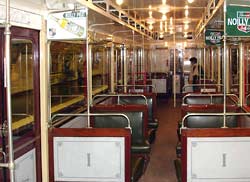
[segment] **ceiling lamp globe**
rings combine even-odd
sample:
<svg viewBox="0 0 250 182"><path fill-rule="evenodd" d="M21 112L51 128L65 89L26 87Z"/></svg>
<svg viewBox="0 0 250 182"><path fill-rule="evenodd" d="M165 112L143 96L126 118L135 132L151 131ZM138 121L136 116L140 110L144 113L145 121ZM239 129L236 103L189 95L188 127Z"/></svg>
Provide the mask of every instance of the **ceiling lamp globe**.
<svg viewBox="0 0 250 182"><path fill-rule="evenodd" d="M123 0L116 0L116 2L119 6L120 5L123 3Z"/></svg>
<svg viewBox="0 0 250 182"><path fill-rule="evenodd" d="M159 9L159 12L163 13L161 14L166 14L166 13L170 12L170 6L166 4L161 4L163 5L160 5L158 9Z"/></svg>

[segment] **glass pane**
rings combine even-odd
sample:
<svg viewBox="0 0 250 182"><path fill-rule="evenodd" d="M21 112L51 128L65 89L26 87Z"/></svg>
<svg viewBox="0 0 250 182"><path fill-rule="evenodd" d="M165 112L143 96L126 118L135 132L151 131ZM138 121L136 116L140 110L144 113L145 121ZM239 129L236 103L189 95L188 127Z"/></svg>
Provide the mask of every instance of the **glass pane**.
<svg viewBox="0 0 250 182"><path fill-rule="evenodd" d="M244 54L245 70L246 70L245 73L245 104L248 106L250 106L250 44L248 43L247 43L244 48Z"/></svg>
<svg viewBox="0 0 250 182"><path fill-rule="evenodd" d="M11 89L12 109L13 131L13 135L17 138L27 133L28 132L33 131L34 123L34 99L33 76L33 63L34 65L33 56L33 46L31 41L27 40L13 39L11 42Z"/></svg>
<svg viewBox="0 0 250 182"><path fill-rule="evenodd" d="M111 59L110 52L111 49L109 47L105 47L97 45L96 45L92 47L92 83L93 95L106 92L108 88L108 72L109 74L108 67L108 63Z"/></svg>
<svg viewBox="0 0 250 182"><path fill-rule="evenodd" d="M231 63L230 61L231 65L231 72L229 73L233 73L231 75L230 81L231 85L231 93L237 94L238 96L239 90L239 52L238 48L235 47L231 49Z"/></svg>
<svg viewBox="0 0 250 182"><path fill-rule="evenodd" d="M51 110L52 114L59 113L57 112L63 113L70 112L77 109L83 109L85 100L84 93L86 93L86 70L85 72L86 66L86 55L84 47L85 44L81 42L74 43L72 42L61 42L53 41L50 46L50 71L51 93Z"/></svg>

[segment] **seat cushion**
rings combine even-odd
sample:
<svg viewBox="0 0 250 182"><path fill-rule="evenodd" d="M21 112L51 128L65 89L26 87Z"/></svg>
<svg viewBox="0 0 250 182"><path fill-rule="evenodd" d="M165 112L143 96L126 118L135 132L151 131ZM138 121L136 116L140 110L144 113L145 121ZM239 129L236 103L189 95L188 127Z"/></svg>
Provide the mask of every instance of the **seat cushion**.
<svg viewBox="0 0 250 182"><path fill-rule="evenodd" d="M139 179L143 174L145 162L144 158L140 156L132 156L131 159L131 182L135 182L139 180Z"/></svg>

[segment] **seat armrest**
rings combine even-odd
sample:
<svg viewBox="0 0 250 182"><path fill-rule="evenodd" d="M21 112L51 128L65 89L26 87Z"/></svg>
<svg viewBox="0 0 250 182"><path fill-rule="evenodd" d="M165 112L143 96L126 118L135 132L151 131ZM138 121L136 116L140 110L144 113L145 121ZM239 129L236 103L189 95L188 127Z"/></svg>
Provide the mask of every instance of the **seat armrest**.
<svg viewBox="0 0 250 182"><path fill-rule="evenodd" d="M177 158L181 158L181 153L182 149L181 142L177 142L176 149L176 154Z"/></svg>
<svg viewBox="0 0 250 182"><path fill-rule="evenodd" d="M132 143L131 148L131 152L135 154L135 153L137 154L141 154L141 153L145 154L149 154L151 150L151 148L149 142L146 140L142 141L144 142L138 143Z"/></svg>
<svg viewBox="0 0 250 182"><path fill-rule="evenodd" d="M149 120L148 124L148 128L150 128L157 129L159 124L154 122L150 122Z"/></svg>
<svg viewBox="0 0 250 182"><path fill-rule="evenodd" d="M148 140L150 144L153 144L155 140L156 136L156 131L158 130L154 128L150 128L149 130L148 128Z"/></svg>

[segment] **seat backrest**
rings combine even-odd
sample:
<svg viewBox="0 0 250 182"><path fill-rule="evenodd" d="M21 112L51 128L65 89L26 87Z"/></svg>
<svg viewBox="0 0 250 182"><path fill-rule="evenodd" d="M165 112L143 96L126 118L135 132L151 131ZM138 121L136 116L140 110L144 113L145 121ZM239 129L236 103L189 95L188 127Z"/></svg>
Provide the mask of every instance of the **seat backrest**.
<svg viewBox="0 0 250 182"><path fill-rule="evenodd" d="M210 104L211 102L211 101L210 97L206 97L202 96L201 97L193 96L188 96L190 97L186 97L184 100L184 104L192 105L197 104Z"/></svg>
<svg viewBox="0 0 250 182"><path fill-rule="evenodd" d="M213 96L212 99L212 103L215 104L223 104L224 103L224 99L223 96Z"/></svg>
<svg viewBox="0 0 250 182"><path fill-rule="evenodd" d="M117 104L147 104L146 101L147 100L143 97L138 95L139 96L123 96L119 98L119 103Z"/></svg>
<svg viewBox="0 0 250 182"><path fill-rule="evenodd" d="M125 117L119 116L94 116L92 120L91 125L95 128L124 128L128 126L128 122Z"/></svg>
<svg viewBox="0 0 250 182"><path fill-rule="evenodd" d="M184 126L188 127L189 128L219 128L223 127L223 116L207 115L208 116L200 115L193 115L188 117L187 117L185 121L184 122ZM226 116L226 126L231 128L233 127L237 127L237 116Z"/></svg>
<svg viewBox="0 0 250 182"><path fill-rule="evenodd" d="M91 110L94 112L103 113L119 113L127 115L130 121L130 125L132 130L132 144L140 143L144 141L146 137L147 127L148 113L147 106L145 105L95 105L97 106L93 106ZM125 120L120 121L118 117L113 117L109 120L105 118L97 117L96 116L93 122L93 127L102 127L107 128L122 127L127 126L127 122L124 122Z"/></svg>
<svg viewBox="0 0 250 182"><path fill-rule="evenodd" d="M224 103L224 99L223 95L212 96L206 95L208 96L194 96L190 95L192 96L188 96L184 99L183 104L191 105L208 104L222 104ZM226 103L229 104L233 105L235 104L230 97L227 97L226 99Z"/></svg>

